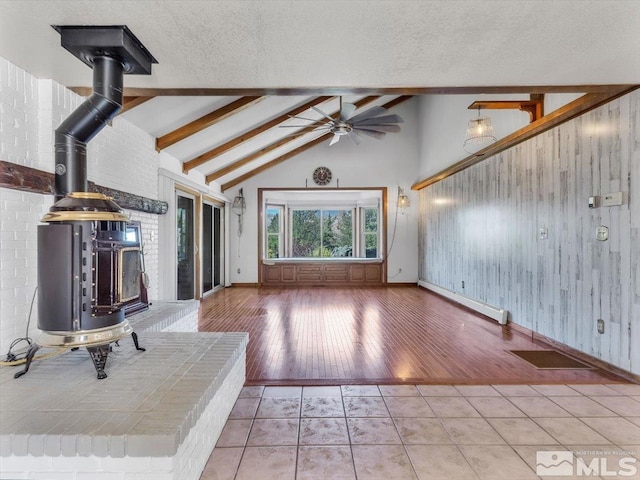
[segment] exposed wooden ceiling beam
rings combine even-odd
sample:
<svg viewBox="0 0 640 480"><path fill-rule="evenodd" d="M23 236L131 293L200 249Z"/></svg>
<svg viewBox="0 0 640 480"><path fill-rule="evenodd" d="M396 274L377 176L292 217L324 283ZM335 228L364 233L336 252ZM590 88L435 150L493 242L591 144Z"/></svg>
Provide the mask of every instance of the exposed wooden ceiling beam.
<svg viewBox="0 0 640 480"><path fill-rule="evenodd" d="M603 93L622 88L629 88L635 86L632 84L610 84L606 85L538 85L492 86L407 87L311 87L289 88L140 88L130 87L124 89L124 95L129 96L226 96L307 95L410 95L443 94L491 94L566 93ZM87 96L92 93L92 87L70 87L71 90L80 95Z"/></svg>
<svg viewBox="0 0 640 480"><path fill-rule="evenodd" d="M221 186L221 190L224 191L237 185L256 175L281 163L303 152L320 143L330 137L331 133L326 133L294 149L238 177L237 177ZM389 109L413 97L409 95L410 96L401 96L382 105L382 107Z"/></svg>
<svg viewBox="0 0 640 480"><path fill-rule="evenodd" d="M403 95L381 105L383 108L390 109L412 98L414 96L412 95Z"/></svg>
<svg viewBox="0 0 640 480"><path fill-rule="evenodd" d="M539 120L530 124L503 138L474 154L467 157L438 173L412 185L412 190L420 190L474 165L507 149L512 147L561 124L611 101L640 87L639 85L630 87L622 87L613 92L605 93L589 93L550 113Z"/></svg>
<svg viewBox="0 0 640 480"><path fill-rule="evenodd" d="M262 148L207 175L206 178L206 182L208 183L228 174L258 158L293 141L300 137L288 137L285 137ZM381 97L378 96L368 96L354 103L358 109L359 108L363 107ZM323 125L327 122L323 119L309 125L307 128L311 128ZM334 115L338 112L333 112L329 115ZM310 131L306 133L311 133Z"/></svg>
<svg viewBox="0 0 640 480"><path fill-rule="evenodd" d="M187 124L156 139L156 150L160 151L182 140L215 124L262 100L264 97L248 97L242 97Z"/></svg>
<svg viewBox="0 0 640 480"><path fill-rule="evenodd" d="M124 96L123 99L123 106L118 115L120 115L154 98L154 96Z"/></svg>
<svg viewBox="0 0 640 480"><path fill-rule="evenodd" d="M245 133L233 138L222 144L190 160L183 163L183 171L186 173L195 168L230 150L235 147L248 140L283 122L293 115L297 115L316 105L332 98L329 96L317 97L308 102L289 111L267 122L260 125Z"/></svg>

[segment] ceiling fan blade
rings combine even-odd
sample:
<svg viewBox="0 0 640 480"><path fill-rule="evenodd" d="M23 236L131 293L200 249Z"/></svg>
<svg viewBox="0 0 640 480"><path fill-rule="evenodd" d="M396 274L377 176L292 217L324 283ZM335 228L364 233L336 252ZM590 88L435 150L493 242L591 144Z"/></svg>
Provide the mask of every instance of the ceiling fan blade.
<svg viewBox="0 0 640 480"><path fill-rule="evenodd" d="M329 120L329 121L334 122L334 119L330 116L318 108L314 106L311 107L311 108L319 113Z"/></svg>
<svg viewBox="0 0 640 480"><path fill-rule="evenodd" d="M316 128L316 125L312 124L310 125L281 125L280 128ZM326 127L329 128L331 127Z"/></svg>
<svg viewBox="0 0 640 480"><path fill-rule="evenodd" d="M315 122L319 120L315 119L300 116L288 115L288 117L294 119L298 119L302 120Z"/></svg>
<svg viewBox="0 0 640 480"><path fill-rule="evenodd" d="M397 125L357 125L353 127L356 130L365 130L381 132L395 133L400 132L401 128Z"/></svg>
<svg viewBox="0 0 640 480"><path fill-rule="evenodd" d="M279 138L290 138L301 137L310 133L312 133L312 131L298 131L284 136Z"/></svg>
<svg viewBox="0 0 640 480"><path fill-rule="evenodd" d="M283 138L299 136L307 135L308 134L317 132L321 132L321 135L323 135L330 132L330 129L326 127L322 126L318 127L316 127L312 129L301 129L297 131L284 136Z"/></svg>
<svg viewBox="0 0 640 480"><path fill-rule="evenodd" d="M361 121L367 119L387 113L388 111L385 107L375 106L371 108L361 113L360 113L349 119L350 123Z"/></svg>
<svg viewBox="0 0 640 480"><path fill-rule="evenodd" d="M362 134L370 136L378 139L382 139L385 135L385 133L383 132L374 131L370 130L358 129L357 130L353 130L351 131L356 131L360 134Z"/></svg>
<svg viewBox="0 0 640 480"><path fill-rule="evenodd" d="M343 102L342 107L340 114L340 120L342 121L346 121L355 111L357 107L353 104L349 103L344 103Z"/></svg>
<svg viewBox="0 0 640 480"><path fill-rule="evenodd" d="M355 122L355 121L350 122L355 125L366 125L387 124L404 123L404 120L400 116L393 114L394 115L389 115L372 118L367 119Z"/></svg>
<svg viewBox="0 0 640 480"><path fill-rule="evenodd" d="M331 146L337 143L340 139L340 135L334 135L329 144L329 146Z"/></svg>
<svg viewBox="0 0 640 480"><path fill-rule="evenodd" d="M349 138L354 142L356 146L360 145L361 141L358 134L356 130L352 130L348 135Z"/></svg>

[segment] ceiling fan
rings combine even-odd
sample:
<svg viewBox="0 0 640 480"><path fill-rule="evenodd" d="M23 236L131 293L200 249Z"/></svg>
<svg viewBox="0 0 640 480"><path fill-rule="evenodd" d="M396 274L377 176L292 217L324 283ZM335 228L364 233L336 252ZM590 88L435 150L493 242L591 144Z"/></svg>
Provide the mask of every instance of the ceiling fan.
<svg viewBox="0 0 640 480"><path fill-rule="evenodd" d="M363 112L354 115L357 107L353 104L347 103L340 97L340 109L338 115L334 118L317 107L313 106L311 108L322 115L326 121L296 116L290 116L292 118L314 122L312 124L302 125L281 125L285 128L301 128L293 136L302 135L315 130L334 134L328 146L334 145L344 136L349 136L356 144L360 144L359 135L365 135L380 139L388 132L400 132L399 123L405 123L399 115L389 114L387 108L375 106Z"/></svg>

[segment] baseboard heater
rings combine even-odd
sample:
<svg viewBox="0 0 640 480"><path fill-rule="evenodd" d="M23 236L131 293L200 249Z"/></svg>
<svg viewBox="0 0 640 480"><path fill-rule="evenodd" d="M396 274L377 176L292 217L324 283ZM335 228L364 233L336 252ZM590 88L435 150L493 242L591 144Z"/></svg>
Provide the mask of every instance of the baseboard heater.
<svg viewBox="0 0 640 480"><path fill-rule="evenodd" d="M447 289L419 279L418 285L434 292L469 308L495 320L502 325L506 325L507 323L508 311L487 304L478 300L468 297Z"/></svg>

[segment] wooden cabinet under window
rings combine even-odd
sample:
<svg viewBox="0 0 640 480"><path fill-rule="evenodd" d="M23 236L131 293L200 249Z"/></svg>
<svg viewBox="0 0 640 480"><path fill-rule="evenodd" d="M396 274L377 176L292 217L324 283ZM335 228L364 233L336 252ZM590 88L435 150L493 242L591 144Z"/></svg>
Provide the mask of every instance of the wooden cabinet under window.
<svg viewBox="0 0 640 480"><path fill-rule="evenodd" d="M381 285L385 283L383 275L384 271L382 262L319 262L306 262L275 262L271 264L261 263L261 284L267 286L340 286L363 285L370 286Z"/></svg>

